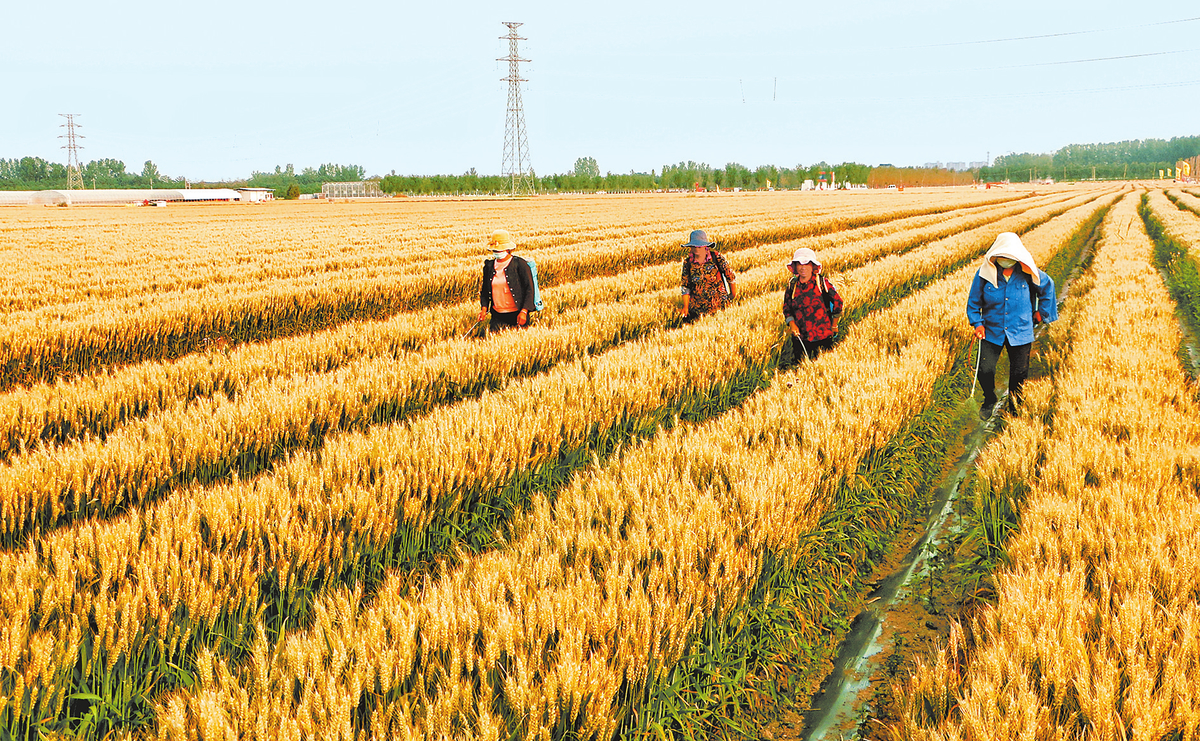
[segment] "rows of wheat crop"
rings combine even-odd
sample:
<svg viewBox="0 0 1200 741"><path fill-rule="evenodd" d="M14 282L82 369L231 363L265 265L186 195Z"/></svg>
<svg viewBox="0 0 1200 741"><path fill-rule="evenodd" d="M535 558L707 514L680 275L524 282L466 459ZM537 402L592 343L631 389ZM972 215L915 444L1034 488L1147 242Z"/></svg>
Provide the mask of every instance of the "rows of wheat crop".
<svg viewBox="0 0 1200 741"><path fill-rule="evenodd" d="M99 366L124 365L148 358L172 358L194 351L215 335L237 342L290 335L325 328L356 318L379 318L431 304L457 301L477 290L479 258L461 258L386 275L341 271L329 275L243 284L224 284L170 294L157 301L140 298L50 306L9 315L7 326L0 330L0 388L89 371ZM666 239L661 235L600 244L580 243L530 253L546 265L538 274L543 283L549 286L599 274L610 274L679 256L678 236ZM775 241L897 218L906 212L881 213L847 201L846 213L810 218L780 218L773 224L757 225L744 234L725 235L734 242L743 237L751 243ZM945 210L951 206L916 208L912 212Z"/></svg>
<svg viewBox="0 0 1200 741"><path fill-rule="evenodd" d="M1200 216L1188 210L1178 210L1157 190L1143 195L1139 210L1144 225L1155 244L1155 263L1162 272L1169 291L1179 307L1180 314L1189 325L1192 333L1200 332ZM1180 345L1181 360L1196 373L1197 361L1185 347ZM1178 198L1174 198L1176 205L1182 205Z"/></svg>
<svg viewBox="0 0 1200 741"><path fill-rule="evenodd" d="M1200 731L1200 695L1200 553L1195 536L1200 517L1195 491L1200 487L1200 413L1175 354L1179 339L1172 302L1152 264L1153 247L1136 217L1136 198L1128 197L1112 211L1094 266L1093 286L1076 312L1073 342L1054 383L1052 435L1041 442L1046 460L1029 486L1019 530L1006 545L1012 565L998 574L997 603L974 620L970 642L957 630L948 649L917 670L901 691L908 701L903 737L917 739L1167 738L1194 739ZM1021 463L1013 462L1008 478L1021 474Z"/></svg>
<svg viewBox="0 0 1200 741"><path fill-rule="evenodd" d="M453 336L469 325L478 303L474 300L407 313L377 322L354 322L315 334L239 346L220 354L197 354L172 362L147 361L110 374L51 384L44 383L0 395L0 439L9 443L0 458L6 458L41 442L60 443L87 434L103 438L124 422L214 393L236 398L253 383L296 374L327 373L357 358L394 357L429 342ZM829 270L838 270L891 249L904 249L1000 218L1044 201L1034 199L1011 205L973 207L934 215L911 217L873 226L725 253L735 271L786 258L798 247L809 247L822 252L844 248L823 257ZM540 323L560 325L572 318L559 315L577 307L601 305L678 283L678 266L674 262L611 276L582 280L545 290L544 298L550 308ZM854 253L846 253L844 246L855 244Z"/></svg>
<svg viewBox="0 0 1200 741"><path fill-rule="evenodd" d="M613 735L644 687L679 659L698 624L711 615L725 615L755 580L764 552L787 550L818 523L831 484L853 473L862 454L883 444L924 404L935 379L945 372L954 348L970 342L962 310L973 264L938 285L860 323L851 340L717 420L690 429L661 433L653 442L577 479L553 501L540 496L514 526L507 548L477 557L417 592L404 589L407 574L395 573L378 589L374 602L364 607L359 592L332 593L317 604L313 629L288 636L274 650L260 637L244 671L207 653L199 689L164 700L158 722L172 738L207 738L229 732L261 733L273 737L351 737L356 730L377 737L517 737ZM1065 241L1083 220L1064 217L1027 235L1029 245L1043 257ZM746 331L732 311L711 320L735 336Z"/></svg>
<svg viewBox="0 0 1200 741"><path fill-rule="evenodd" d="M1149 203L1152 211L1162 222L1167 232L1181 243L1185 248L1194 249L1193 254L1196 260L1200 262L1200 216L1188 210L1182 210L1174 205L1160 190L1153 190L1148 193Z"/></svg>
<svg viewBox="0 0 1200 741"><path fill-rule="evenodd" d="M0 227L0 309L6 312L30 310L43 305L142 297L215 285L314 277L345 270L372 271L465 257L498 225L513 229L526 249L537 250L585 242L598 244L656 233L672 241L698 224L720 231L740 232L784 219L808 218L851 208L887 212L890 199L879 195L817 199L784 195L770 198L709 199L683 198L621 198L593 204L569 199L549 199L528 204L494 204L475 207L468 222L455 204L378 203L355 207L317 205L254 210L224 207L175 210L170 214L90 209L78 212L6 220ZM948 195L922 199L922 209L998 201L992 194Z"/></svg>
<svg viewBox="0 0 1200 741"><path fill-rule="evenodd" d="M365 257L361 262L347 265L327 263L322 270L305 269L278 276L234 265L224 276L201 276L177 291L159 296L153 291L137 291L122 299L98 295L86 300L75 300L56 294L52 305L38 311L10 313L10 322L45 320L68 321L82 319L98 310L131 310L188 296L191 301L212 300L214 296L230 299L257 285L268 284L277 291L289 286L300 290L321 279L336 279L343 283L363 279L395 281L415 269L463 268L463 261L478 261L487 233L454 234L455 247L451 255L441 256L436 244L421 244L419 249L405 240L391 247L401 264L393 266L375 264ZM858 202L848 201L836 209L780 209L770 215L756 215L754 219L718 220L715 225L725 240L738 245L760 241L772 235L830 231L842 224L897 218L864 199ZM524 240L523 248L536 255L554 256L578 252L581 245L612 250L611 243L639 242L677 251L680 229L662 223L655 228L616 229L598 225L590 232L539 246L538 240ZM295 250L264 239L258 243L224 248L273 263L291 264L298 261L290 254ZM953 208L954 204L926 205L911 212L925 213ZM545 276L547 283L555 283L553 263ZM325 251L311 247L305 250L319 256ZM630 245L624 243L618 250L630 253ZM120 254L121 247L111 247L110 251ZM118 277L130 269L122 265ZM23 274L39 274L28 267ZM33 257L38 250L26 250ZM216 267L208 265L209 274ZM267 224L263 233L270 234Z"/></svg>
<svg viewBox="0 0 1200 741"><path fill-rule="evenodd" d="M236 632L255 613L261 590L268 587L285 604L303 601L313 579L309 565L327 574L341 574L360 552L387 546L407 506L413 527L429 520L429 505L455 506L455 497L474 488L485 494L519 468L531 468L574 444L583 444L602 428L662 406L690 388L702 388L769 354L777 297L765 295L688 329L626 346L593 360L574 363L475 402L450 407L412 425L401 425L330 441L319 457L303 453L264 480L179 492L148 513L73 528L42 537L38 552L5 553L4 583L9 615L60 615L56 625L33 626L24 618L14 623L14 644L58 646L71 640L69 614L90 614L97 599L131 606L117 615L106 609L83 639L111 661L131 660L153 645L158 655L187 645L174 621L187 614L185 636L205 630ZM990 237L958 238L963 247L957 255L938 244L874 269L879 276L855 278L845 291L853 307L855 290L875 296L881 285L901 283L923 272L933 273L987 246ZM87 678L104 668L72 662L57 668L60 686L76 672ZM512 418L534 422L522 432L498 423ZM13 669L27 670L30 658L22 653ZM425 452L415 457L405 452L406 445ZM1020 216L1028 225L1046 216ZM78 578L61 579L69 565ZM727 338L741 334L735 346Z"/></svg>
<svg viewBox="0 0 1200 741"><path fill-rule="evenodd" d="M20 270L7 274L9 313L30 320L45 316L77 320L108 304L126 310L186 296L204 298L205 291L233 297L253 284L303 285L323 279L395 278L414 269L454 265L481 253L489 230L466 222L430 235L422 229L396 229L396 216L384 223L332 221L318 208L309 221L276 210L260 217L252 230L243 222L237 237L212 230L206 221L193 231L171 222L150 230L151 245L130 244L129 233L73 234L80 244L62 244L60 228L19 246L26 259ZM580 232L537 235L540 216L557 225L562 213L536 210L519 233L524 249L539 253L585 244L596 246L654 237L670 245L693 222L678 218L627 226L621 216L585 226ZM711 227L731 235L778 229L782 223L877 211L867 199L816 208L792 198L771 214L757 209L740 217L715 218ZM67 255L77 259L64 270L61 262ZM17 297L28 306L24 313L16 307ZM369 245L355 233L371 234ZM9 234L15 244L23 234ZM73 288L70 282L80 280L84 284ZM185 242L208 240L196 246Z"/></svg>
<svg viewBox="0 0 1200 741"><path fill-rule="evenodd" d="M61 521L118 509L155 499L180 482L195 480L206 483L236 470L248 475L264 469L292 448L316 445L331 431L361 428L400 417L495 386L511 376L532 374L591 349L600 349L663 325L671 312L670 288L637 300L625 300L606 306L581 308L565 316L561 326L535 330L528 337L479 345L454 339L398 362L390 356L362 358L331 372L269 379L251 384L235 401L219 395L181 403L111 433L103 440L88 439L63 447L29 451L0 468L0 536L7 544L36 527L53 528ZM944 266L967 246L987 241L991 225L966 231L921 250L927 263ZM775 262L744 274L738 283L745 300L783 287L788 275ZM1001 220L996 228L1023 228L1068 206L1053 203ZM871 274L874 290L887 290L894 278L886 258ZM869 251L856 244L848 249L860 255ZM865 284L852 283L854 291L863 291ZM771 317L765 304L757 310Z"/></svg>
<svg viewBox="0 0 1200 741"><path fill-rule="evenodd" d="M1200 198L1188 191L1173 191L1167 192L1179 207L1199 216L1200 216Z"/></svg>

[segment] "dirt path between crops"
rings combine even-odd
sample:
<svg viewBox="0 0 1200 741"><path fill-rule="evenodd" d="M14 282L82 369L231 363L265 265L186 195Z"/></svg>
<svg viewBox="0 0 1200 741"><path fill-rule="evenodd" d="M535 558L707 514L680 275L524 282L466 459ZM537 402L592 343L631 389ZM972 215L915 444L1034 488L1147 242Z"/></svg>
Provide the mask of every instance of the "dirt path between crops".
<svg viewBox="0 0 1200 741"><path fill-rule="evenodd" d="M961 618L976 605L967 586L956 582L959 573L953 568L955 550L965 534L963 528L965 503L959 497L959 487L996 423L983 424L977 417L978 402L963 402L956 423L961 432L953 450L948 451L942 477L931 491L922 517L913 517L893 542L893 547L866 583L869 591L862 597L863 608L855 618L835 660L833 670L810 701L787 709L761 732L762 737L774 741L814 741L846 738L887 739L887 725L895 722L891 685L906 674L906 665L916 656L930 656L949 634L950 621Z"/></svg>

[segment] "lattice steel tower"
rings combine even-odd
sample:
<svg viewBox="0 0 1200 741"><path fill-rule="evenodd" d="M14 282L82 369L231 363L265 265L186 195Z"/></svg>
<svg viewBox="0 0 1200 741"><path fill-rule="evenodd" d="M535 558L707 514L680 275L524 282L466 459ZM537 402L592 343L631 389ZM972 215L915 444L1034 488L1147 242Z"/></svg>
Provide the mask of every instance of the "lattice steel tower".
<svg viewBox="0 0 1200 741"><path fill-rule="evenodd" d="M68 175L68 190L84 189L78 154L78 150L84 148L75 140L85 138L83 135L76 133L76 129L82 127L73 120L76 114L58 114L67 119L66 123L59 126L67 128L67 133L57 138L68 140L61 148L68 150L68 161L67 165Z"/></svg>
<svg viewBox="0 0 1200 741"><path fill-rule="evenodd" d="M503 22L509 29L509 35L500 38L509 40L509 56L496 61L509 61L509 76L501 79L509 83L502 176L510 179L512 195L533 194L534 190L528 143L523 111L520 84L526 80L520 78L519 63L532 60L520 58L518 51L518 41L526 39L517 35L517 28L524 24L515 22Z"/></svg>

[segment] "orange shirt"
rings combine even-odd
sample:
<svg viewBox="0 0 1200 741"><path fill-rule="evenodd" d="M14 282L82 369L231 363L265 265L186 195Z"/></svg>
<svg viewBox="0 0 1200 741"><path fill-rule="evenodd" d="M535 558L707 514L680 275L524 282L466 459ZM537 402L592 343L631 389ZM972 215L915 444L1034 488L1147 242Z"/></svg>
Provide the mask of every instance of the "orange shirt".
<svg viewBox="0 0 1200 741"><path fill-rule="evenodd" d="M511 313L519 311L506 278L506 270L511 262L512 256L510 255L505 259L495 261L495 269L492 281L492 298L494 311L501 313Z"/></svg>

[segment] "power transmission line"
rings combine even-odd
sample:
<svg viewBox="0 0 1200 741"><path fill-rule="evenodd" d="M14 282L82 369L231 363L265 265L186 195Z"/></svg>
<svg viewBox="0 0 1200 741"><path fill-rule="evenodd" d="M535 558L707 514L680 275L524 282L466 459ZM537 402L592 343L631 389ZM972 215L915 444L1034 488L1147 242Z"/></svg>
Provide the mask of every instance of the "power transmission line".
<svg viewBox="0 0 1200 741"><path fill-rule="evenodd" d="M58 137L68 142L60 148L68 150L68 161L67 165L68 175L68 190L83 190L84 186L78 154L78 150L84 148L75 140L85 138L82 134L76 134L76 129L81 127L74 120L74 116L79 114L57 114L67 119L65 124L60 125L60 128L66 127L67 133Z"/></svg>
<svg viewBox="0 0 1200 741"><path fill-rule="evenodd" d="M520 57L518 50L518 41L527 39L517 36L517 28L524 24L517 22L503 22L509 29L509 34L500 38L509 40L509 56L496 61L509 61L509 76L501 79L509 82L506 121L505 139L502 166L502 176L510 179L512 195L524 194L532 195L534 191L529 153L529 148L523 110L520 83L525 81L519 74L519 63L532 61Z"/></svg>
<svg viewBox="0 0 1200 741"><path fill-rule="evenodd" d="M1200 21L1200 16L1181 19L1112 28L1064 32L1036 35L971 41L951 42L905 47L899 47L905 49L940 48L945 47L992 44L1073 36L1094 34L1117 30L1127 30L1133 28L1144 28Z"/></svg>

